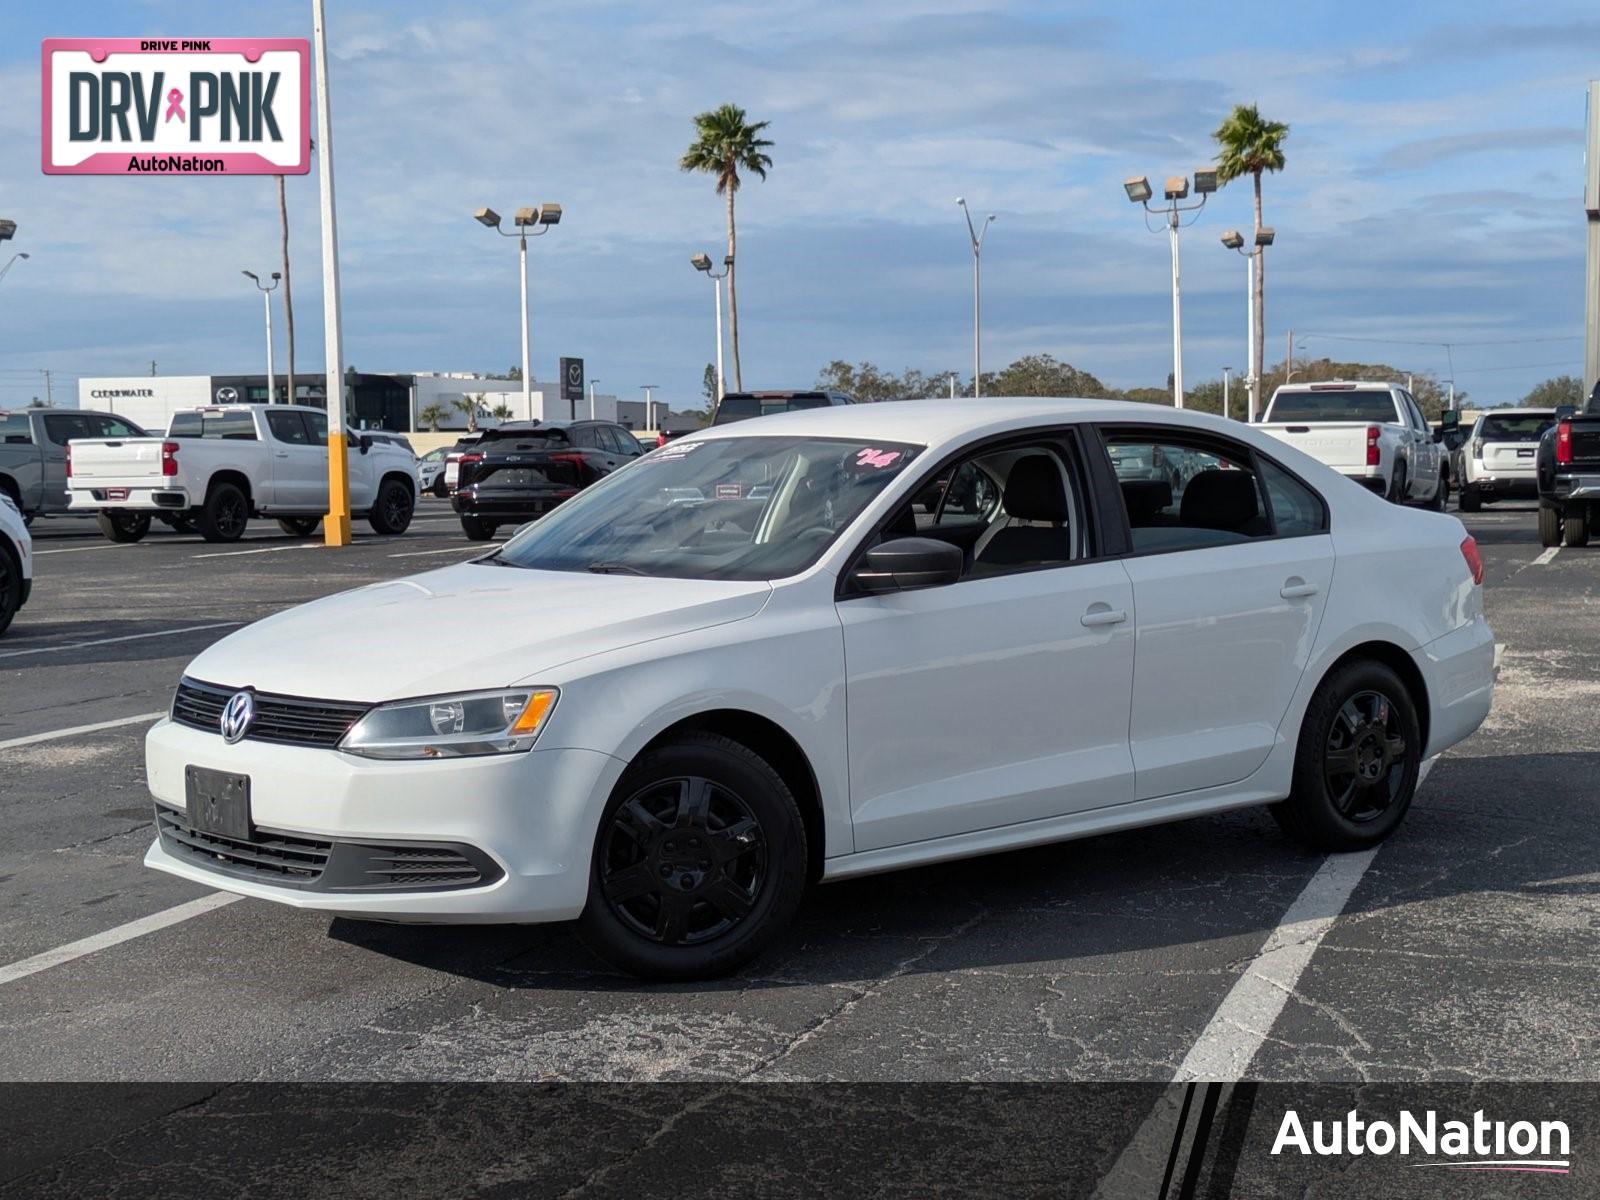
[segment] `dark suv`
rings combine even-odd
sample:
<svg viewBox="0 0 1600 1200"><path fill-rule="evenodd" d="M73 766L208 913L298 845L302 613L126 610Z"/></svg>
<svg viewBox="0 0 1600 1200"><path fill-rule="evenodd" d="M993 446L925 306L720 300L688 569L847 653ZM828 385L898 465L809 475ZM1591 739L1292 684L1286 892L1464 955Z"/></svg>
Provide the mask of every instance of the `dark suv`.
<svg viewBox="0 0 1600 1200"><path fill-rule="evenodd" d="M726 393L717 408L712 424L717 426L775 413L852 404L857 402L847 394L834 391L762 391Z"/></svg>
<svg viewBox="0 0 1600 1200"><path fill-rule="evenodd" d="M641 456L644 451L630 430L612 422L598 420L511 422L484 432L478 443L460 456L458 480L451 500L469 540L488 540L500 525L525 522L541 516L601 477Z"/></svg>

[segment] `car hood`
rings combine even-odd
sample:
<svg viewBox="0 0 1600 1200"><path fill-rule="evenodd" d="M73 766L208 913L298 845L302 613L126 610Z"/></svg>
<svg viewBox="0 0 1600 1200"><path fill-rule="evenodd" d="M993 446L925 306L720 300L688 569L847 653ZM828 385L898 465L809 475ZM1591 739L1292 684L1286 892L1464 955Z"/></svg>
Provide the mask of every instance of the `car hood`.
<svg viewBox="0 0 1600 1200"><path fill-rule="evenodd" d="M545 571L462 564L412 577L380 583L320 599L261 620L225 638L193 660L186 674L219 685L323 699L374 702L455 691L504 687L586 656L754 616L772 594L767 582L710 581Z"/></svg>

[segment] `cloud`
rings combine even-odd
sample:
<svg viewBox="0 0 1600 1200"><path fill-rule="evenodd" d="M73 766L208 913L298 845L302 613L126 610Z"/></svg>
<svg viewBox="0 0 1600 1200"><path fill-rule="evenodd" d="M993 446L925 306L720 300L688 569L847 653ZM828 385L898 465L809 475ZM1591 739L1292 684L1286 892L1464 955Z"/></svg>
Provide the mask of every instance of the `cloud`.
<svg viewBox="0 0 1600 1200"><path fill-rule="evenodd" d="M1380 156L1376 167L1383 171L1412 170L1453 158L1486 153L1501 154L1584 145L1583 130L1573 125L1541 128L1479 131L1410 141L1391 147Z"/></svg>

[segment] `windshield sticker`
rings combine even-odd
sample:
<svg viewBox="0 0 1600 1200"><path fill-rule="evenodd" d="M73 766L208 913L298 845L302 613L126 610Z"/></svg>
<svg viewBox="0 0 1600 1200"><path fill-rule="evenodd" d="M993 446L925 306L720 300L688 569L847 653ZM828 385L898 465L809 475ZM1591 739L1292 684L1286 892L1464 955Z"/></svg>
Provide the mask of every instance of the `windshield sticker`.
<svg viewBox="0 0 1600 1200"><path fill-rule="evenodd" d="M738 482L715 484L714 495L715 499L740 499L743 495L743 485Z"/></svg>
<svg viewBox="0 0 1600 1200"><path fill-rule="evenodd" d="M856 466L877 469L887 468L902 458L904 452L898 451L887 451L875 448L867 448L860 451L856 458Z"/></svg>
<svg viewBox="0 0 1600 1200"><path fill-rule="evenodd" d="M679 442L675 441L659 447L645 455L640 461L652 461L656 462L667 461L682 458L706 444L702 442Z"/></svg>

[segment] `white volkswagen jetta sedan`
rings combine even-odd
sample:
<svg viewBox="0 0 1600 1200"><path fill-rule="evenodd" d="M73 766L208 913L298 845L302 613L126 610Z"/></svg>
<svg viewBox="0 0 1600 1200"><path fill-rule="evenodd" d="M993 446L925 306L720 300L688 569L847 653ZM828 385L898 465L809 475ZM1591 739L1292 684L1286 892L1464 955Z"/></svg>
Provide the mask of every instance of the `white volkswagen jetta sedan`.
<svg viewBox="0 0 1600 1200"><path fill-rule="evenodd" d="M1398 509L1249 426L1190 413L1109 401L989 399L841 407L768 417L671 442L590 488L485 558L315 601L236 632L195 659L146 746L159 830L148 865L249 896L352 917L427 922L578 920L599 952L629 971L662 978L706 977L748 961L786 925L808 884L1265 803L1295 839L1331 852L1372 846L1396 829L1432 759L1479 727L1491 704L1494 641L1482 613L1478 548L1453 516ZM1174 463L1174 472L1119 477L1116 462Z"/></svg>

